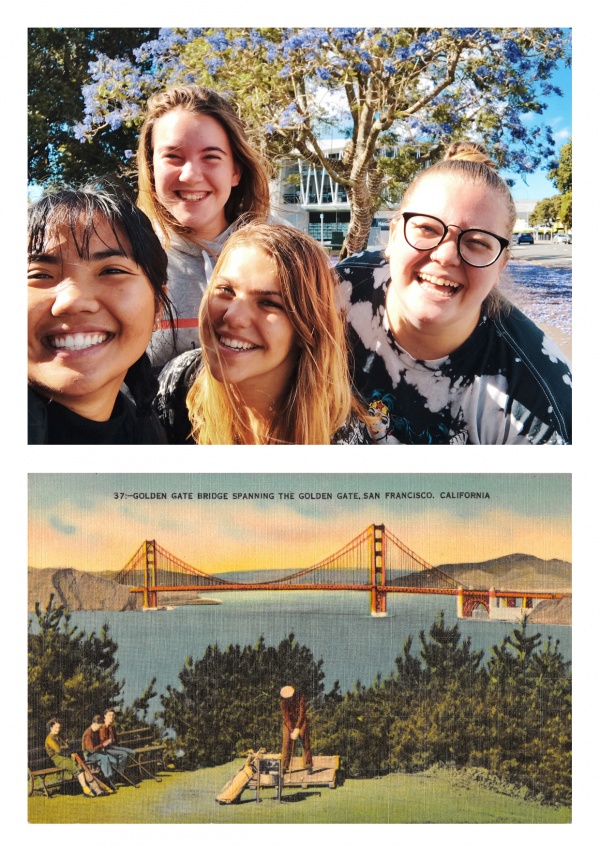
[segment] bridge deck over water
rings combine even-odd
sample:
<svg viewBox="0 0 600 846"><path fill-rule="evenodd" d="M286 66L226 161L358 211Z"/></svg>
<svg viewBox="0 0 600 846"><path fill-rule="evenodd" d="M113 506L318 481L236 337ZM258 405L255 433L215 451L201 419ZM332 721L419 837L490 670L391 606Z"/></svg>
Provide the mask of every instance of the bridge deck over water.
<svg viewBox="0 0 600 846"><path fill-rule="evenodd" d="M515 609L515 614L524 613L541 599L558 599L571 594L546 591L496 590L492 587L487 591L470 589L423 559L404 544L382 524L372 524L335 553L308 567L276 579L258 582L237 582L211 575L177 558L152 540L144 541L116 578L122 584L129 585L132 592L143 594L143 608L157 608L159 593L201 591L361 591L369 593L371 612L375 617L387 614L387 593L457 595L457 617L471 617L476 609L485 608L490 615L503 607Z"/></svg>

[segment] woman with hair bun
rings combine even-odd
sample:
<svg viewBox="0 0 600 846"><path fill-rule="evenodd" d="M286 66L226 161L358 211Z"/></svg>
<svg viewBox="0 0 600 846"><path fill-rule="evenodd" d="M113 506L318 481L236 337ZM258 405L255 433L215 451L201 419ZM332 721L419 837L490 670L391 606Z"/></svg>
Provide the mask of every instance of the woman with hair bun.
<svg viewBox="0 0 600 846"><path fill-rule="evenodd" d="M361 444L369 442L357 402L352 395L349 378L344 323L336 304L336 280L323 247L307 235L291 226L253 222L238 229L225 243L200 308L199 321L202 349L185 353L169 363L161 373L157 408L172 443L227 444Z"/></svg>
<svg viewBox="0 0 600 846"><path fill-rule="evenodd" d="M141 131L138 153L139 206L149 216L168 253L168 291L176 311L176 321L162 321L153 336L149 352L153 365L159 367L178 354L199 346L197 315L201 298L225 241L237 227L240 216L247 220L264 220L269 213L269 186L266 166L259 154L250 147L241 121L230 102L213 90L195 85L187 85L164 90L152 96L148 101L146 118ZM172 335L175 329L175 349Z"/></svg>
<svg viewBox="0 0 600 846"><path fill-rule="evenodd" d="M568 363L554 342L496 290L508 258L516 211L510 192L481 145L459 141L449 148L444 160L420 172L407 189L391 228L389 244L385 252L362 252L338 264L354 364L354 382L371 414L378 414L377 397L386 396L387 428L382 443L429 444L566 444L571 442L571 376Z"/></svg>

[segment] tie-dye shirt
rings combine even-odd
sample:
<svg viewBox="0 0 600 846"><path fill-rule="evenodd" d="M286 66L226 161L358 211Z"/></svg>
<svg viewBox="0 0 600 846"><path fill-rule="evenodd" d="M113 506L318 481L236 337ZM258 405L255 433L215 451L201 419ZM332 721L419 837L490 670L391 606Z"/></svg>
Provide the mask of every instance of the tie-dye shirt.
<svg viewBox="0 0 600 846"><path fill-rule="evenodd" d="M350 257L336 266L341 280L339 293L342 307L347 315L356 389L362 396L368 409L371 435L376 443L431 444L563 444L571 442L571 375L568 362L554 342L515 307L497 317L483 316L469 338L451 354L433 361L415 360L396 343L389 328L385 307L386 292L390 279L389 263L383 253L366 251Z"/></svg>

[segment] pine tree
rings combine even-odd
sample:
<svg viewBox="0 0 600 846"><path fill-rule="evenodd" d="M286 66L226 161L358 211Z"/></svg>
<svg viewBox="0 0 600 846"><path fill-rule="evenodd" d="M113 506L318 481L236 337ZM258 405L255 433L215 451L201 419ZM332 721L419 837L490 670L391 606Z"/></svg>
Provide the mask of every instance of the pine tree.
<svg viewBox="0 0 600 846"><path fill-rule="evenodd" d="M29 695L28 708L30 745L42 744L46 734L45 726L48 719L53 716L59 718L68 737L79 737L94 714L108 707L118 707L122 701L120 697L124 682L115 680L119 665L116 660L117 644L110 638L108 625L103 626L98 636L94 632L87 634L70 623L71 615L63 606L53 608L53 594L43 612L37 602L35 609L35 620L30 620L28 636L28 685Z"/></svg>

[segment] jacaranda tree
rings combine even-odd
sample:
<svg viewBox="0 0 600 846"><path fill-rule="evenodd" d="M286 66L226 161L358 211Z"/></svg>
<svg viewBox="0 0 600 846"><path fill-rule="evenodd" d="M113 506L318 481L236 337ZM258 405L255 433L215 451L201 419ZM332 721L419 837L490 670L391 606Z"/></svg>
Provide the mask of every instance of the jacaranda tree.
<svg viewBox="0 0 600 846"><path fill-rule="evenodd" d="M74 131L82 141L93 142L98 133L127 133L142 122L145 102L151 93L168 85L196 82L230 93L248 127L254 144L273 160L292 153L322 168L347 191L352 215L342 257L365 247L373 217L385 196L393 201L419 167L440 157L446 145L455 138L475 137L484 141L501 168L527 175L543 164L549 168L556 166L552 132L522 118L543 113L545 96L562 93L548 81L561 61L570 62L570 34L563 29L521 28L341 28L243 29L161 29L159 35L133 52L134 58L100 55L90 64L91 82L83 88L86 112ZM341 158L331 158L321 140L343 130L348 139ZM385 147L399 150L397 157L384 156ZM133 153L122 149L124 168Z"/></svg>
<svg viewBox="0 0 600 846"><path fill-rule="evenodd" d="M90 79L88 65L98 52L115 55L131 55L131 50L159 34L157 29L43 28L37 27L28 29L28 178L30 183L47 186L74 185L91 176L98 177L110 174L118 169L123 160L123 148L135 144L136 128L131 126L128 144L126 129L121 134L119 144L115 146L109 132L100 133L94 144L83 147L74 136L73 125L79 120L83 106L82 85Z"/></svg>

